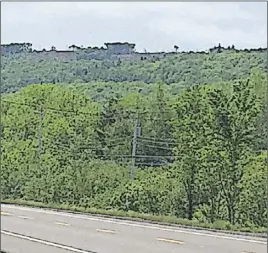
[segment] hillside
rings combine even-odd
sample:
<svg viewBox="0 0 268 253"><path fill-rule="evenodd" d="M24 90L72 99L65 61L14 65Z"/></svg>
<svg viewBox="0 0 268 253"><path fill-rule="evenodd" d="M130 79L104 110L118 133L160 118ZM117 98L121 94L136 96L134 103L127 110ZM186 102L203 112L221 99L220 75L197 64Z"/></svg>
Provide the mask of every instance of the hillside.
<svg viewBox="0 0 268 253"><path fill-rule="evenodd" d="M258 67L266 72L267 60L267 50L256 51L258 50L234 51L229 50L219 53L192 52L173 54L168 54L160 59L154 58L142 60L139 58L135 60L130 60L122 55L117 59L113 60L109 59L100 60L92 59L86 59L86 53L82 53L85 57L76 58L68 57L62 57L62 53L58 52L51 52L7 54L2 56L2 93L10 93L16 91L29 84L48 83L86 83L95 81L108 82L141 82L147 84L155 83L161 81L169 85L173 85L177 91L182 87L187 87L197 84L209 84L221 82L227 82L242 78L249 77L252 67ZM129 58L133 57L130 53Z"/></svg>
<svg viewBox="0 0 268 253"><path fill-rule="evenodd" d="M18 53L3 55L2 60L2 89L3 93L1 104L1 169L1 201L49 206L116 214L137 216L207 227L247 231L266 232L267 218L267 202L265 197L267 192L266 170L267 164L266 140L267 136L266 100L267 78L266 72L267 56L265 52L235 52L228 51L219 53L180 53L159 59L131 60L108 60L68 59L45 53Z"/></svg>

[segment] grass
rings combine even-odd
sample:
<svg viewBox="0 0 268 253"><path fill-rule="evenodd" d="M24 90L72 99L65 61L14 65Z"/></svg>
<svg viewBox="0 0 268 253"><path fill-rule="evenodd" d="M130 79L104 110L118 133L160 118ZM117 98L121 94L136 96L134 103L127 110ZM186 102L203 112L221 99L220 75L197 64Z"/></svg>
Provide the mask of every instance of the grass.
<svg viewBox="0 0 268 253"><path fill-rule="evenodd" d="M247 228L235 226L223 221L218 221L214 223L202 223L196 220L191 220L193 221L172 216L158 216L150 214L137 213L132 211L125 212L118 210L108 210L92 208L85 208L71 205L63 204L57 204L53 203L47 204L40 202L28 201L19 199L13 200L8 199L0 201L3 204L11 204L52 209L82 213L84 213L106 217L110 217L118 219L126 219L134 221L145 221L150 223L166 225L173 225L186 228L192 228L200 230L204 229L215 232L230 233L234 234L255 236L262 237L267 237L267 228Z"/></svg>

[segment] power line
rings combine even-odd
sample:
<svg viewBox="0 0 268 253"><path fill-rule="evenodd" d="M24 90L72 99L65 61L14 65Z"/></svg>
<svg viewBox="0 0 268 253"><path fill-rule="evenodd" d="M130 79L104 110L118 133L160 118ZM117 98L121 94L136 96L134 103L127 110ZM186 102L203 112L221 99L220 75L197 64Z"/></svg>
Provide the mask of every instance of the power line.
<svg viewBox="0 0 268 253"><path fill-rule="evenodd" d="M146 147L154 148L158 149L162 149L171 151L174 149L165 147L156 146L145 144Z"/></svg>
<svg viewBox="0 0 268 253"><path fill-rule="evenodd" d="M164 144L171 145L175 145L178 143L174 142L161 141L147 138L139 137L138 139L145 142L145 141L158 144L162 144L162 145Z"/></svg>
<svg viewBox="0 0 268 253"><path fill-rule="evenodd" d="M47 110L47 109L52 111L65 112L67 113L82 114L94 116L97 116L97 114L93 114L88 112L84 112L71 110L66 110L66 109L64 110L59 108L55 108L48 106L44 106L43 104L43 108ZM7 102L8 103L22 105L26 106L33 107L37 108L37 105L33 105L31 104L18 102L6 100L2 100L3 102Z"/></svg>
<svg viewBox="0 0 268 253"><path fill-rule="evenodd" d="M175 140L176 139L172 138L174 139L170 138L165 139L161 138L156 138L158 139L151 137L139 137L139 139L150 140L164 142L170 142L171 140L171 142Z"/></svg>
<svg viewBox="0 0 268 253"><path fill-rule="evenodd" d="M76 147L78 146L71 146L71 147L69 146L73 144L72 143L66 144L61 143L57 142L53 142L55 143L51 143L51 145L58 145L60 147L68 148L72 149L73 148L81 150L86 150L99 151L103 150L104 152L105 150L109 151L109 148L118 147L122 147L122 146L127 144L128 143L124 142L106 146L108 149L108 150L105 148L96 148L97 145L92 146L92 143L88 143L90 144L83 146L85 145L80 146ZM100 143L97 144L100 145Z"/></svg>
<svg viewBox="0 0 268 253"><path fill-rule="evenodd" d="M149 155L137 155L121 154L115 155L117 154L98 155L93 153L92 156L95 157L113 157L129 159L138 158L176 158L184 156L182 155ZM68 146L61 145L55 144L58 145L60 147L64 148L68 148ZM94 152L95 151L99 151L97 150L91 149L89 146L87 149ZM75 151L71 150L69 151L73 152ZM76 148L77 150L80 148Z"/></svg>
<svg viewBox="0 0 268 253"><path fill-rule="evenodd" d="M81 114L93 116L99 116L100 118L107 119L120 119L120 117L111 117L101 116L98 114L94 114L87 112L83 112L79 111L69 110L57 108L49 107L50 106L45 106L44 109L53 111L58 112L66 113ZM11 104L15 104L32 107L37 108L37 105L33 105L31 104L18 102L6 100L1 100L4 102L6 102ZM143 119L148 119L152 121L162 121L166 122L168 120L158 118L146 117L141 117L141 121ZM122 115L122 112L118 112L118 115L123 116L122 118L130 116L137 113L134 111L128 111L129 115ZM155 111L149 110L151 111L141 112L138 113L142 114L151 113L151 114L156 112L157 113L162 113L162 111ZM116 112L115 114L117 114Z"/></svg>
<svg viewBox="0 0 268 253"><path fill-rule="evenodd" d="M168 162L166 163L165 163L157 162L159 163L153 162L150 163L150 162L145 163L147 162L143 162L141 163L136 163L136 165L149 165L150 167L158 165L159 166L169 166L173 164Z"/></svg>

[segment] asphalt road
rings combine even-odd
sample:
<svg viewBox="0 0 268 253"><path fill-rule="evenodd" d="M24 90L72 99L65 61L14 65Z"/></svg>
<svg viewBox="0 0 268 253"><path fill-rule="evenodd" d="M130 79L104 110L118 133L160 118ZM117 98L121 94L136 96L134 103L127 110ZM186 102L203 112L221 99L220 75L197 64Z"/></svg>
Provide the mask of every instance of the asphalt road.
<svg viewBox="0 0 268 253"><path fill-rule="evenodd" d="M205 232L196 231L188 229L181 229L174 227L170 227L137 222L123 221L107 218L100 218L93 216L83 215L52 211L35 208L31 208L6 205L1 205L1 249L13 253L66 253L70 252L87 253L177 253L243 253L267 253L267 244L266 240L259 238L249 238Z"/></svg>

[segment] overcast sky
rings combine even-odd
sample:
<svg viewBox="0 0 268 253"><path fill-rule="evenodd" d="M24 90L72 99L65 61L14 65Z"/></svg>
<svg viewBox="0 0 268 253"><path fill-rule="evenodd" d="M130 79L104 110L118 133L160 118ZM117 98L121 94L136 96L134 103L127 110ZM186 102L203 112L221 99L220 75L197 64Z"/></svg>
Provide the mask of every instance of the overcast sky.
<svg viewBox="0 0 268 253"><path fill-rule="evenodd" d="M237 48L267 47L267 3L227 3L205 3L161 2L147 3L138 2L134 3L118 2L111 3L75 2L52 3L46 2L2 3L2 22L1 26L2 44L14 42L31 42L36 49L49 48L53 45L60 49L64 49L73 44L81 46L102 46L106 42L132 42L136 44L137 51L172 51L174 45L178 45L181 50L192 50L207 49L219 43L226 46L234 44Z"/></svg>

